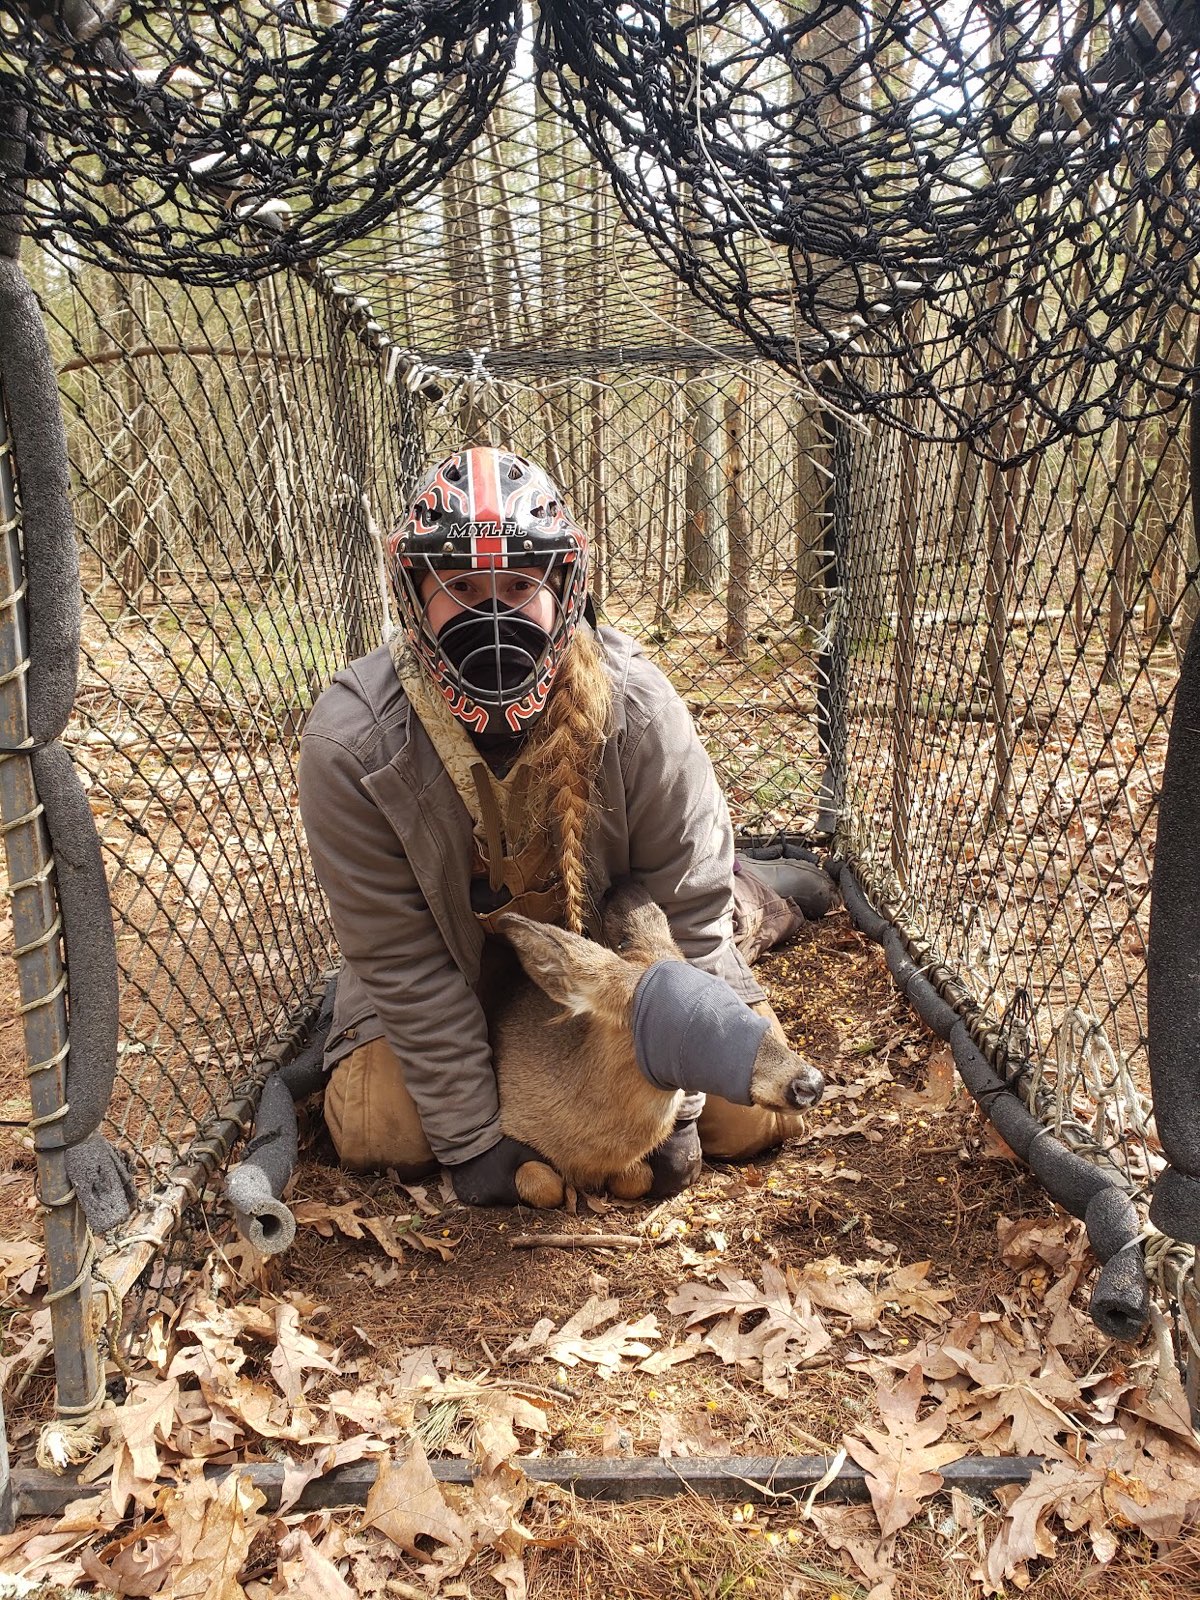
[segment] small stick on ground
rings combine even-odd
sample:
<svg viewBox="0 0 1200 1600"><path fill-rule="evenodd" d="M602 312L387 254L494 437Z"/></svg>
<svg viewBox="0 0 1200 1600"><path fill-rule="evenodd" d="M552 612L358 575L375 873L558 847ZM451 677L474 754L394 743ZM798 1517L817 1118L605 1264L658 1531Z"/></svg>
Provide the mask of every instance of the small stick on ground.
<svg viewBox="0 0 1200 1600"><path fill-rule="evenodd" d="M651 1242L642 1236L621 1234L563 1233L546 1233L542 1234L520 1234L512 1236L509 1242L511 1249L558 1248L575 1249L635 1248L640 1249Z"/></svg>

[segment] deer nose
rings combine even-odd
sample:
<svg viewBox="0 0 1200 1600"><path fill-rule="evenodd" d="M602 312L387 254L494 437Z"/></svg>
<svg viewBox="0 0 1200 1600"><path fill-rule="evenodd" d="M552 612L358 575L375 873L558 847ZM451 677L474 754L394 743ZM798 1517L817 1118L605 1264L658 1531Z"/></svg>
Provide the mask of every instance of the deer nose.
<svg viewBox="0 0 1200 1600"><path fill-rule="evenodd" d="M818 1070L806 1064L802 1064L799 1071L793 1075L787 1087L786 1096L789 1103L798 1110L815 1105L822 1097L826 1081Z"/></svg>

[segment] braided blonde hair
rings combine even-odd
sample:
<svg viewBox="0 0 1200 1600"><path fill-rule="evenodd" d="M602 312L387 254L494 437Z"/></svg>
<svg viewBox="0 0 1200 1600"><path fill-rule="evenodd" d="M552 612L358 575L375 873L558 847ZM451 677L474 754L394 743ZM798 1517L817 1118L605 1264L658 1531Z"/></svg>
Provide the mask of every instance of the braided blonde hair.
<svg viewBox="0 0 1200 1600"><path fill-rule="evenodd" d="M558 831L561 873L565 894L565 920L568 930L582 934L589 908L585 846L587 831L594 811L596 783L604 747L610 732L612 693L602 651L592 631L581 627L565 653L543 715L534 731L531 752L533 773L531 788L548 800L550 816Z"/></svg>

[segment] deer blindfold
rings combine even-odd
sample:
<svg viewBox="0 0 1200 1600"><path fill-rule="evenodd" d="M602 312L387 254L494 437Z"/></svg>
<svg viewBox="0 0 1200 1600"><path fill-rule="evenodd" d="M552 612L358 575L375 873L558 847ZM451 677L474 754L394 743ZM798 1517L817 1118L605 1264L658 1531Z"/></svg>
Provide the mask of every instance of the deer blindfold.
<svg viewBox="0 0 1200 1600"><path fill-rule="evenodd" d="M750 1088L755 1059L770 1022L754 1013L723 980L677 960L664 960L651 965L637 985L633 1003L633 1032L637 1063L644 1077L656 1087L713 1093L742 1106L752 1104Z"/></svg>

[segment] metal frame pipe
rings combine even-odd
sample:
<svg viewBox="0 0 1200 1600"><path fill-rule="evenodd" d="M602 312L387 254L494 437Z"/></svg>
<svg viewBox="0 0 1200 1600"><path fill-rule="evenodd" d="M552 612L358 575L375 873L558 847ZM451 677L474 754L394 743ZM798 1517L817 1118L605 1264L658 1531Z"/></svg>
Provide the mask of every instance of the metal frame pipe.
<svg viewBox="0 0 1200 1600"><path fill-rule="evenodd" d="M52 855L32 772L27 714L28 635L20 513L5 396L0 389L0 834L4 840L12 908L14 945L32 1111L31 1123L37 1160L37 1193L44 1221L47 1284L55 1353L57 1412L64 1421L88 1417L104 1396L97 1348L98 1319L92 1311L92 1239L67 1172L62 1122L67 1107L66 1084L69 1038L65 979Z"/></svg>

